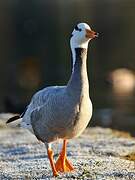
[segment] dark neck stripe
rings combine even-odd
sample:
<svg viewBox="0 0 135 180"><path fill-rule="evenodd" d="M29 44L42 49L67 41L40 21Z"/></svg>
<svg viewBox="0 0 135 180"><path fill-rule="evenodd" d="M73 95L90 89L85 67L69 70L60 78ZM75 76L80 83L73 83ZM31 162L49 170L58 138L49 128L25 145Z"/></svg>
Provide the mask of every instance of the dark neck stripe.
<svg viewBox="0 0 135 180"><path fill-rule="evenodd" d="M87 49L83 48L75 48L75 64L79 61L80 62L86 57L87 53Z"/></svg>

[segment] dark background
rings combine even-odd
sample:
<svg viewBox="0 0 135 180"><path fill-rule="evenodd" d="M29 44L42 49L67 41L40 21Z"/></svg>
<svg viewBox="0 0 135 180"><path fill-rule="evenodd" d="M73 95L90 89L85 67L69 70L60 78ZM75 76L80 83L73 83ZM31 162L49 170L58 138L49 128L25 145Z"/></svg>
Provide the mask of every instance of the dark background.
<svg viewBox="0 0 135 180"><path fill-rule="evenodd" d="M127 130L134 131L135 123L135 71L135 0L104 0L100 1L96 0L71 0L67 1L59 0L56 1L52 0L1 0L0 3L0 112L8 112L21 113L29 102L31 97L37 90L50 85L65 85L70 77L72 64L71 63L70 44L69 46L70 35L76 23L85 22L89 24L93 30L99 32L99 38L94 40L89 44L88 59L88 71L90 83L90 93L94 108L94 113L92 123L94 125L101 125L107 127L112 127ZM130 85L129 89L123 90Z"/></svg>

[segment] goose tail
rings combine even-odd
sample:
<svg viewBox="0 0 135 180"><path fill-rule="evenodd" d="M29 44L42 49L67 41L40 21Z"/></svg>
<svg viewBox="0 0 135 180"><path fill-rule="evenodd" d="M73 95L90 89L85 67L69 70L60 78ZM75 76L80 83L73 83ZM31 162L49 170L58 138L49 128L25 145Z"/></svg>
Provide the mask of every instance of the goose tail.
<svg viewBox="0 0 135 180"><path fill-rule="evenodd" d="M21 115L16 115L8 119L6 122L7 126L9 124L13 127L21 127L22 125L22 120L25 113L28 107L29 106L27 106L24 111Z"/></svg>
<svg viewBox="0 0 135 180"><path fill-rule="evenodd" d="M6 123L7 124L17 120L21 118L19 115L15 115L17 116L14 116L7 120Z"/></svg>
<svg viewBox="0 0 135 180"><path fill-rule="evenodd" d="M23 118L19 115L17 115L12 117L6 121L6 124L12 127L20 127L22 119Z"/></svg>

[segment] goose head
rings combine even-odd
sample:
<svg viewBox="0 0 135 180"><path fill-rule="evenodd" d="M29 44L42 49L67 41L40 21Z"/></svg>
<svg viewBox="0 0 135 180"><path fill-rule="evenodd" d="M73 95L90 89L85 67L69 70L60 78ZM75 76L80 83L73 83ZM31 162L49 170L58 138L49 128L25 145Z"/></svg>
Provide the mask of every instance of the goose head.
<svg viewBox="0 0 135 180"><path fill-rule="evenodd" d="M98 37L98 33L94 32L96 31L91 30L90 26L88 24L84 23L80 23L76 25L71 35L70 43L71 49L78 48L87 48L88 44L90 40L96 37Z"/></svg>

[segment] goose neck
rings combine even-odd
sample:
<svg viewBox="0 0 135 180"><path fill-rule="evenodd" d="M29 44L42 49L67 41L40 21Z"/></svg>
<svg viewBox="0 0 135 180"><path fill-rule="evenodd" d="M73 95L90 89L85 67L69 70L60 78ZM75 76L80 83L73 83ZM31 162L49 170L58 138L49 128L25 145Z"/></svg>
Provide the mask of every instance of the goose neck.
<svg viewBox="0 0 135 180"><path fill-rule="evenodd" d="M85 91L89 89L88 81L87 70L87 61L86 63L87 57L87 49L85 48L75 48L73 49L72 50L73 66L72 73L71 77L69 81L68 86L69 87L73 90L78 91L80 91L84 89Z"/></svg>

